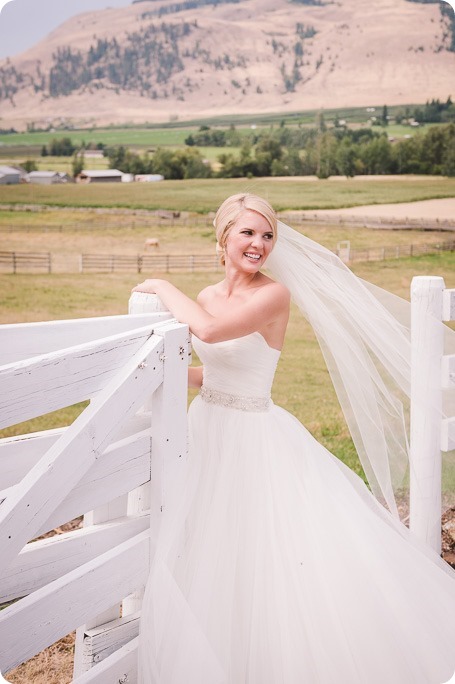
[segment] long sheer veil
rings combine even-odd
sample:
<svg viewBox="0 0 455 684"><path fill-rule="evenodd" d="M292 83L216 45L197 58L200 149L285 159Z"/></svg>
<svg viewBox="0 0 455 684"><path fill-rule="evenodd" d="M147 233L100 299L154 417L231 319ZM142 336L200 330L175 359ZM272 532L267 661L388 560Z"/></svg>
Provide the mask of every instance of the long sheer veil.
<svg viewBox="0 0 455 684"><path fill-rule="evenodd" d="M279 221L277 242L267 261L266 266L271 275L288 287L295 302L314 330L322 351L348 426L371 489L378 500L385 504L394 516L399 517L396 494L405 499L409 475L409 415L411 370L410 323L410 303L359 278L331 251ZM438 323L445 326L448 345L455 349L455 333L442 323Z"/></svg>

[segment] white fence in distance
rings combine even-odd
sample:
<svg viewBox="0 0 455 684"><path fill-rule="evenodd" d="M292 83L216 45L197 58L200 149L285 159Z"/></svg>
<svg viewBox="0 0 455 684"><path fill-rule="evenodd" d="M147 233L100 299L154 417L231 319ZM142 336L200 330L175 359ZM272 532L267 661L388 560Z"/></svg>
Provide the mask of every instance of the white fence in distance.
<svg viewBox="0 0 455 684"><path fill-rule="evenodd" d="M170 313L157 312L99 318L0 326L0 374L1 380L0 427L6 427L89 398L89 405L70 427L0 439L0 547L0 603L14 602L0 612L0 669L3 674L77 628L74 682L81 684L136 680L136 641L142 592L148 575L156 528L166 511L163 495L165 478L183 463L187 445L186 428L187 369L189 356L188 328L171 319ZM36 541L38 536L84 514L83 528Z"/></svg>

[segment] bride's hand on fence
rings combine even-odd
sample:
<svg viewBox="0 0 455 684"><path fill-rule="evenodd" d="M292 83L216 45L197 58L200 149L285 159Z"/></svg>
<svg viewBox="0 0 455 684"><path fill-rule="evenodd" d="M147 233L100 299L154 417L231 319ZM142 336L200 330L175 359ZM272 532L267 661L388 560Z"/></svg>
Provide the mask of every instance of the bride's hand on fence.
<svg viewBox="0 0 455 684"><path fill-rule="evenodd" d="M148 279L140 283L133 288L132 287L132 292L142 292L152 294L156 294L158 285L160 281L157 279Z"/></svg>

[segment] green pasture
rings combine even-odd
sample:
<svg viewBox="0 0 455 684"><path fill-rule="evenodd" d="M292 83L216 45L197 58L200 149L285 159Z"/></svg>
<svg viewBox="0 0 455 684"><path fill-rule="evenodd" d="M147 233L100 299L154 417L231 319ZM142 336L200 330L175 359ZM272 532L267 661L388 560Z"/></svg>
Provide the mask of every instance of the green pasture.
<svg viewBox="0 0 455 684"><path fill-rule="evenodd" d="M164 124L145 123L141 126L134 125L117 127L74 129L43 130L12 133L0 133L0 157L5 153L1 151L2 146L7 148L20 146L40 148L55 138L68 137L76 144L102 143L109 146L122 145L142 148L162 146L182 146L189 133L204 125L226 129L233 125L244 135L251 133L252 127L266 128L284 125L291 126L312 126L321 110L307 110L287 113L262 113L214 116L201 119L181 121L177 119ZM326 122L330 125L336 119L345 120L348 126L369 125L369 120L372 115L381 116L383 104L378 104L374 112L370 112L364 107L323 109L323 114ZM415 133L416 129L406 126L398 126L390 125L387 129L390 134L398 136ZM389 106L388 111L390 116L405 108L404 106ZM409 107L412 111L417 105L410 104Z"/></svg>
<svg viewBox="0 0 455 684"><path fill-rule="evenodd" d="M155 183L132 183L74 184L47 186L24 184L13 186L0 186L0 204L28 204L67 207L121 207L133 209L168 209L204 213L215 210L227 196L240 192L252 192L266 197L278 211L292 210L329 209L362 205L403 202L455 196L455 178L431 177L386 177L382 179L351 179L337 178L325 180L303 180L297 177L278 179L272 177L249 179L194 179L182 181L163 181Z"/></svg>
<svg viewBox="0 0 455 684"><path fill-rule="evenodd" d="M183 145L191 129L175 129L171 128L149 129L137 127L133 128L105 129L101 128L87 129L29 132L10 134L0 134L0 144L7 146L40 146L49 144L55 138L69 137L74 144L102 143L108 146L123 145L144 147L153 146Z"/></svg>
<svg viewBox="0 0 455 684"><path fill-rule="evenodd" d="M314 436L352 468L361 474L361 470L317 343L309 326L294 309L274 386L273 397L275 402L291 412L304 423ZM2 298L0 305L0 321L18 322L119 314L126 313L130 289L139 281L136 274L83 275L52 275L0 275ZM414 275L440 275L445 277L447 287L455 287L455 253L446 253L433 256L356 265L354 269L358 275L407 298L411 280ZM84 404L74 406L4 430L0 433L2 437L65 425L74 420L83 408ZM173 274L169 279L193 298L205 286L219 279L219 274Z"/></svg>

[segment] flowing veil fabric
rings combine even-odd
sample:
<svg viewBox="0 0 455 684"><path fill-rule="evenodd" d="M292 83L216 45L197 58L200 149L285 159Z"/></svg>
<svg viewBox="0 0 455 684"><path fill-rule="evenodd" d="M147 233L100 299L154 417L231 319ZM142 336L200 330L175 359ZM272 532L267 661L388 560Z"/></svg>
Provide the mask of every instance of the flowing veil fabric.
<svg viewBox="0 0 455 684"><path fill-rule="evenodd" d="M408 302L357 277L334 253L279 221L277 242L267 261L267 268L273 277L288 287L295 302L314 330L320 345L359 457L373 493L395 516L399 515L395 494L400 491L400 498L404 496L409 476L410 463L408 438L411 366L410 329L410 306ZM441 325L445 328L446 353L455 351L455 333L440 322L429 319L429 325ZM446 392L446 400L453 406L453 392ZM446 507L454 504L447 498Z"/></svg>

